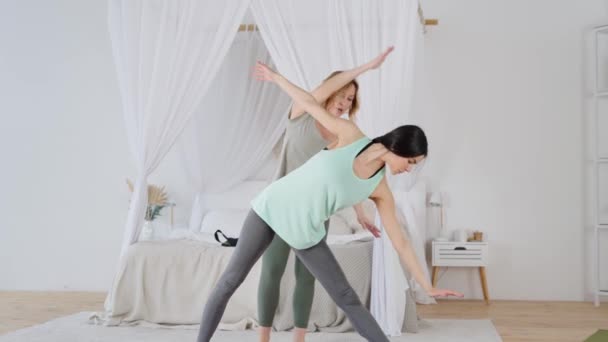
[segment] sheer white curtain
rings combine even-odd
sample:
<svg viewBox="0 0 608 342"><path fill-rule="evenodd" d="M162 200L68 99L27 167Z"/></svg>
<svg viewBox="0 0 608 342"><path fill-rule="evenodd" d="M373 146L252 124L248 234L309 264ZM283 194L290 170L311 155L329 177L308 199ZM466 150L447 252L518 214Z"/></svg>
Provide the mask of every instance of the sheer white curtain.
<svg viewBox="0 0 608 342"><path fill-rule="evenodd" d="M252 0L250 8L255 21L259 28L261 35L276 66L277 70L294 83L305 89L310 89L317 85L333 70L329 58L327 48L327 38L329 21L326 13L327 1L319 0L308 1L286 0Z"/></svg>
<svg viewBox="0 0 608 342"><path fill-rule="evenodd" d="M268 52L258 32L243 32L238 34L223 63L216 79L204 98L189 126L180 138L181 153L185 169L191 182L198 193L193 205L190 223L190 230L199 231L203 213L201 209L200 198L206 194L222 191L246 179L254 173L265 163L269 161L273 148L284 131L290 99L276 86L268 82L257 81L252 76L252 71L257 60L273 65Z"/></svg>
<svg viewBox="0 0 608 342"><path fill-rule="evenodd" d="M407 223L406 227L417 256L421 263L426 277L430 278L427 266L425 248L427 241L427 231L426 220L417 220L423 210L422 214L426 216L426 208L414 208L410 200L411 196L417 196L426 191L424 183L420 185L419 179L424 178L423 171L428 161L424 159L423 164L419 164L411 173L394 177L389 180L395 199L396 205ZM416 24L411 31L413 35L407 40L414 45L412 59L413 68L408 73L410 83L407 86L408 110L413 118L420 118L421 113L413 111L424 111L424 105L420 99L426 91L425 82L423 78L424 62L424 38L423 27ZM410 278L409 282L413 289L414 297L418 303L427 304L436 303L435 299L427 295L418 283ZM386 238L383 242L386 249L393 250L389 242ZM394 254L389 257L393 260L397 260L398 256ZM426 204L426 197L421 200ZM377 262L386 262L381 259ZM431 157L432 155L432 142L431 144ZM420 202L419 198L416 203Z"/></svg>
<svg viewBox="0 0 608 342"><path fill-rule="evenodd" d="M373 137L383 134L400 125L408 123L414 89L415 62L417 37L422 34L417 10L418 2L414 0L390 0L378 1L356 0L315 0L304 2L293 0L252 0L251 6L254 17L278 70L291 80L307 89L311 89L333 70L351 68L370 60L390 45L395 45L395 50L380 69L369 72L359 77L361 102L358 124L368 136ZM384 233L382 239L375 240L372 297L372 312L388 335L400 335L403 320L407 282L402 272L393 272L400 267L398 259ZM400 211L407 210L407 196L399 196L401 202L397 203ZM390 183L393 190L397 192L409 189ZM415 179L411 176L399 176L411 178L404 183L414 184ZM424 252L424 246L421 242L415 250ZM420 261L426 266L425 258ZM416 295L425 298L424 294Z"/></svg>
<svg viewBox="0 0 608 342"><path fill-rule="evenodd" d="M211 83L236 33L241 20L251 0L225 0L219 6L216 0L109 0L109 26L114 56L123 103L123 109L130 149L138 172L128 214L121 251L121 257L130 244L137 240L144 214L147 198L146 184L147 178L154 170L166 154L193 114Z"/></svg>
<svg viewBox="0 0 608 342"><path fill-rule="evenodd" d="M418 1L405 1L354 2L336 1L329 2L329 16L334 18L337 23L335 30L330 30L329 40L330 48L338 46L338 42L344 41L349 42L350 49L342 48L336 49L330 55L333 59L354 61L350 64L356 65L374 57L375 52L390 44L395 44L395 51L378 71L360 76L362 100L361 113L358 124L370 136L381 135L400 125L408 123L414 99L417 67L417 59L420 55L423 34L418 15ZM386 234L382 234L381 239L374 240L374 255L372 283L371 310L387 334L394 336L400 335L404 316L405 290L409 287L408 281L402 272L386 272L400 267L399 258ZM416 220L409 198L409 192L414 186L418 177L418 171L413 173L388 178L395 197L395 202L400 215L404 218L410 239L427 278L429 277L425 254L425 227ZM415 298L421 303L432 303L435 301L425 293L417 282L411 280Z"/></svg>

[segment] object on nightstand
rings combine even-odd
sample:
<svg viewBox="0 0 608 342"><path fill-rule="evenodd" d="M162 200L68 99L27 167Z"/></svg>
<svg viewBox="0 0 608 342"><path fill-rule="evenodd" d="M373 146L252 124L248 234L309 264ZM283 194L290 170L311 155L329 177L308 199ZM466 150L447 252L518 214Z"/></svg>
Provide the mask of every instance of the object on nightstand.
<svg viewBox="0 0 608 342"><path fill-rule="evenodd" d="M429 201L429 206L434 207L440 208L440 230L439 237L437 240L441 239L443 241L449 241L449 233L445 230L444 223L444 214L443 205L444 207L442 192L432 192Z"/></svg>
<svg viewBox="0 0 608 342"><path fill-rule="evenodd" d="M453 241L462 243L467 242L468 236L468 235L466 231L467 230L462 229L454 231Z"/></svg>
<svg viewBox="0 0 608 342"><path fill-rule="evenodd" d="M474 231L473 233L473 237L468 238L467 242L482 242L483 240L483 232L479 231Z"/></svg>

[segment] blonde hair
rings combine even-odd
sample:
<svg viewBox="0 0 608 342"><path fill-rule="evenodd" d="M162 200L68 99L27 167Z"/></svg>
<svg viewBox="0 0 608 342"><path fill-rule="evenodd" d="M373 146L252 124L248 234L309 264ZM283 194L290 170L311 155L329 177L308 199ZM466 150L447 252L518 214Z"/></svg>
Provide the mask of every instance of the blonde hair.
<svg viewBox="0 0 608 342"><path fill-rule="evenodd" d="M330 95L327 100L322 104L325 108L329 102L340 92L346 89L352 85L355 87L355 95L353 99L351 107L348 114L350 120L355 120L356 114L359 109L359 97L358 95L359 85L355 78L353 80L340 89ZM328 80L343 71L339 70L333 72L327 77L322 81L324 82Z"/></svg>

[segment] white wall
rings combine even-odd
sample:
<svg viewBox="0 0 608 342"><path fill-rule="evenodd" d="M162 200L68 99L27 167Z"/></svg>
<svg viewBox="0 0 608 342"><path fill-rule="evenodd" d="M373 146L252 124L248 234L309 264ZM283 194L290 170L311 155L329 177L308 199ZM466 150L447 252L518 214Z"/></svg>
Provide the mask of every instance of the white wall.
<svg viewBox="0 0 608 342"><path fill-rule="evenodd" d="M426 111L415 113L413 119L428 131L432 155L425 170L433 188L448 193L447 223L450 228L471 228L485 231L491 243L491 263L488 272L491 296L498 299L548 299L581 300L589 287L585 260L589 246L583 234L583 178L582 39L585 28L608 21L605 1L593 0L577 3L546 0L541 1L427 0L423 6L427 17L438 17L441 25L429 29L425 43L426 83L432 90L424 99ZM62 290L107 290L118 258L128 199L124 179L134 173L123 126L120 102L107 31L105 1L52 1L15 0L0 3L0 116L0 150L2 157L0 201L0 289ZM482 297L476 273L454 269L443 275L439 284L463 290L468 296ZM170 179L165 173L151 179ZM162 163L161 170L177 170Z"/></svg>
<svg viewBox="0 0 608 342"><path fill-rule="evenodd" d="M57 0L51 1L14 0L0 2L0 153L2 157L0 206L0 289L41 290L104 290L109 287L118 258L128 199L124 178L133 172L128 151L106 21L107 1Z"/></svg>
<svg viewBox="0 0 608 342"><path fill-rule="evenodd" d="M416 117L429 133L431 157L427 172L435 188L448 193L447 227L484 230L490 242L491 262L487 271L491 297L498 299L582 300L591 290L588 261L589 242L584 235L583 112L583 37L587 29L594 24L608 23L606 2L598 0L577 2L544 0L528 1L521 0L499 1L472 0L453 1L428 0L423 4L426 17L438 17L441 25L429 29L426 39L426 81L430 90L425 102L429 111ZM477 273L461 269L452 269L442 276L440 285L463 290L467 296L481 297Z"/></svg>

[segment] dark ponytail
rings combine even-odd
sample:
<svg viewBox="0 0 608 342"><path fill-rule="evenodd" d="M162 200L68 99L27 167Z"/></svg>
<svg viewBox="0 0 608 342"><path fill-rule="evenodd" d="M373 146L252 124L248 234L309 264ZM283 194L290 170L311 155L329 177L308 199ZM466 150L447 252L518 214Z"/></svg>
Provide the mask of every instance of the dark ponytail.
<svg viewBox="0 0 608 342"><path fill-rule="evenodd" d="M427 157L428 151L428 144L426 136L424 132L420 127L413 125L405 125L399 127L384 135L373 139L373 143L380 143L390 151L401 157L410 158L421 156Z"/></svg>

